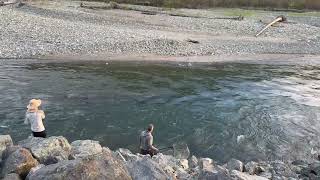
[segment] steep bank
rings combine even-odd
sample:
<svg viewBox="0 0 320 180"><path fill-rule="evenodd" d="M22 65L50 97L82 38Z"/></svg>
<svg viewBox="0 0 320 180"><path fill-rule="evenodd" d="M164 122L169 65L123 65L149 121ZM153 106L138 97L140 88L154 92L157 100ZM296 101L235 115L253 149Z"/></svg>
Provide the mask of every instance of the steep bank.
<svg viewBox="0 0 320 180"><path fill-rule="evenodd" d="M125 149L120 149L113 151L106 147L101 147L98 141L86 140L79 140L75 141L70 144L67 139L61 136L55 137L50 137L46 139L40 138L31 138L18 142L18 145L13 145L12 138L8 135L0 135L0 155L2 156L0 169L1 177L7 180L30 179L28 180L46 179L51 180L66 179L70 180L87 179L132 179L136 180L163 179L204 179L209 180L213 179L232 180L262 180L273 179L277 180L312 179L320 179L320 162L316 160L309 164L303 160L299 160L292 162L284 162L277 160L266 162L252 162L244 163L235 159L231 159L226 165L217 165L212 158L197 158L193 155L187 159L178 159L170 155L159 154L151 158L149 155L145 156L138 154L134 154Z"/></svg>
<svg viewBox="0 0 320 180"><path fill-rule="evenodd" d="M319 54L320 40L320 19L315 13L298 15L281 12L248 11L221 9L208 10L166 9L138 6L128 6L128 9L153 10L161 13L154 15L145 14L140 11L117 9L91 9L80 7L80 2L72 1L36 1L34 2L26 2L21 6L5 6L0 8L0 27L1 31L0 58L34 58L63 55L68 56L85 56L89 57L99 55L103 56L136 55L181 56L209 56L232 55L276 54ZM273 27L258 38L253 37L265 24L259 21L269 21L280 14L286 14L291 23L282 23L277 27ZM243 21L218 18L242 15L246 16ZM87 5L100 7L107 6L103 3L95 3L83 2Z"/></svg>

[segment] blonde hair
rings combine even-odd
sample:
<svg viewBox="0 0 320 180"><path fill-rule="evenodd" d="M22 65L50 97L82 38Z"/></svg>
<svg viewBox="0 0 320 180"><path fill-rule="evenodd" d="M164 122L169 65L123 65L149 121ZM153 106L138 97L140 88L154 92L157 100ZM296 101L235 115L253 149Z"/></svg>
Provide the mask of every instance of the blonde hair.
<svg viewBox="0 0 320 180"><path fill-rule="evenodd" d="M29 102L28 106L27 107L28 111L35 110L37 110L41 104L41 100L39 99L31 99Z"/></svg>

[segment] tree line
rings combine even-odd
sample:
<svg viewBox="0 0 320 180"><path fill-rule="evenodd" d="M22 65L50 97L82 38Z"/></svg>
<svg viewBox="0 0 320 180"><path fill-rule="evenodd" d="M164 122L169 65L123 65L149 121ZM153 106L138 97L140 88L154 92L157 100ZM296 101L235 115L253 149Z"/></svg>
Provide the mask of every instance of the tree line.
<svg viewBox="0 0 320 180"><path fill-rule="evenodd" d="M176 8L201 8L222 7L244 7L267 8L275 8L298 9L313 9L320 10L320 0L111 0L118 3L124 3L135 4L155 6L161 7Z"/></svg>

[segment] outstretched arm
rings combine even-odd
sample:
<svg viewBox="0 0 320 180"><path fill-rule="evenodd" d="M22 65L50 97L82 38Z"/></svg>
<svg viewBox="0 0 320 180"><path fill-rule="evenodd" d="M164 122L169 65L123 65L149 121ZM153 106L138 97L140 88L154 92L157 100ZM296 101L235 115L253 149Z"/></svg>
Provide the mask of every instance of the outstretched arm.
<svg viewBox="0 0 320 180"><path fill-rule="evenodd" d="M27 113L25 116L24 124L28 124L29 122L27 117Z"/></svg>

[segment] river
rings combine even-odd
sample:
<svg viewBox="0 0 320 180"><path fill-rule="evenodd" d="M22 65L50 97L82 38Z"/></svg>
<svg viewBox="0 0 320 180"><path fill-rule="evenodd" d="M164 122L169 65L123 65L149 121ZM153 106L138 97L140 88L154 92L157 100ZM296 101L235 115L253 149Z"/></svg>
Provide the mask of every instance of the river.
<svg viewBox="0 0 320 180"><path fill-rule="evenodd" d="M210 157L223 163L232 157L247 161L251 160L278 159L291 160L311 157L313 152L319 148L320 119L320 67L308 65L273 65L232 63L204 64L181 63L171 64L156 64L113 62L94 62L44 63L34 62L6 61L0 65L0 134L10 134L16 142L28 137L31 133L29 126L23 124L24 116L28 102L31 98L39 98L43 100L43 109L46 113L45 125L49 136L60 135L67 137L71 141L78 139L91 139L100 141L100 143L113 149L124 147L136 152L139 132L152 122L155 126L155 144L162 147L179 142L187 143L192 154L203 157Z"/></svg>

